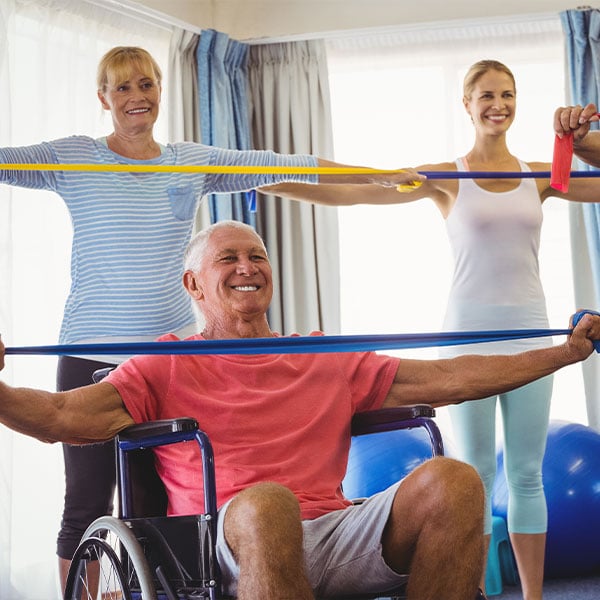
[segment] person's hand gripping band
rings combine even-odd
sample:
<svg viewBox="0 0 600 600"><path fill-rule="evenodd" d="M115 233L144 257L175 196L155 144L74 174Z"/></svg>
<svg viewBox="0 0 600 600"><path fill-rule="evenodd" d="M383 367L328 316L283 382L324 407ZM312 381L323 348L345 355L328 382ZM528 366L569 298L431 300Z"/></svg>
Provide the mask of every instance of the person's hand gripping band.
<svg viewBox="0 0 600 600"><path fill-rule="evenodd" d="M410 182L403 183L396 186L396 190L401 193L411 192L417 189L422 185L422 181L415 180ZM400 172L405 172L404 170L400 170Z"/></svg>
<svg viewBox="0 0 600 600"><path fill-rule="evenodd" d="M587 309L582 310L578 311L572 316L572 324L574 329L581 319L585 314L589 314L593 315L600 316L600 312L595 311ZM596 352L600 352L600 340L593 340L593 345Z"/></svg>

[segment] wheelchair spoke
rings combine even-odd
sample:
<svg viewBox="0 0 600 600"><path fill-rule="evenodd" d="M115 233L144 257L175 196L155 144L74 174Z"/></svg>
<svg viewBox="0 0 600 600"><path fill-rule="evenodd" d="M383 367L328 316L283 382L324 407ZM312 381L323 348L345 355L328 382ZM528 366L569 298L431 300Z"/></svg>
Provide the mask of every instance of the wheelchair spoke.
<svg viewBox="0 0 600 600"><path fill-rule="evenodd" d="M73 558L65 590L65 600L156 600L156 593L148 566L138 543L130 529L122 522L111 517L101 517L88 528Z"/></svg>
<svg viewBox="0 0 600 600"><path fill-rule="evenodd" d="M92 537L85 540L81 543L74 556L67 586L65 597L70 600L132 600L120 561L113 547L104 539Z"/></svg>

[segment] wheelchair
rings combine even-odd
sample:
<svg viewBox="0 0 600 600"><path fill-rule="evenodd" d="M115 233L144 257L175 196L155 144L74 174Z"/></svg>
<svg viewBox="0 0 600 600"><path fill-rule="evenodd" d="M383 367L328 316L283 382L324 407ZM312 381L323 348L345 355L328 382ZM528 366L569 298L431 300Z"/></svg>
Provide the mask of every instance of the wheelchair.
<svg viewBox="0 0 600 600"><path fill-rule="evenodd" d="M64 600L234 600L221 593L219 569L215 553L217 508L213 450L209 438L192 417L138 424L127 428L115 438L119 517L105 516L98 518L88 527L73 557L65 588ZM204 491L204 514L189 516L166 516L167 498L164 486L154 468L153 448L168 444L194 442L198 445L202 463L202 479ZM436 412L428 405L413 405L358 414L353 419L352 436L385 431L423 427L428 434L433 455L444 455L442 436L433 418ZM395 589L384 593L339 597L334 600L367 600L377 598L399 600L405 597L402 589Z"/></svg>

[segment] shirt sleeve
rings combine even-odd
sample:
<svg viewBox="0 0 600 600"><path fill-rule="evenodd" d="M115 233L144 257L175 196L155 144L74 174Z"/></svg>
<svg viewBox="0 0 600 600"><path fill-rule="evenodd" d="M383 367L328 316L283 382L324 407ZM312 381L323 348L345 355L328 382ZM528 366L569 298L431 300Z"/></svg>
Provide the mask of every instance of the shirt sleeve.
<svg viewBox="0 0 600 600"><path fill-rule="evenodd" d="M213 148L210 160L212 166L254 166L269 167L273 166L280 167L318 167L318 161L315 156L303 154L294 155L288 154L280 154L266 150L248 150L244 151ZM208 174L206 181L207 193L216 192L225 192L246 191L259 187L283 182L318 183L318 174L287 174L265 173L258 174L249 172L240 174L218 173Z"/></svg>
<svg viewBox="0 0 600 600"><path fill-rule="evenodd" d="M147 355L132 357L120 365L106 377L104 381L108 382L116 388L133 420L139 423L161 419L161 406L167 396L170 384L171 365L173 357L169 355ZM178 341L177 336L171 334L161 337L158 341Z"/></svg>
<svg viewBox="0 0 600 600"><path fill-rule="evenodd" d="M50 143L44 142L36 145L10 148L0 148L0 163L5 164L55 164L59 161ZM36 170L20 170L7 168L0 170L0 182L21 187L33 189L43 189L56 191L56 181L55 172L46 169Z"/></svg>
<svg viewBox="0 0 600 600"><path fill-rule="evenodd" d="M351 395L354 412L362 412L381 408L393 382L400 362L400 358L378 354L374 352L339 353L338 358L341 362Z"/></svg>

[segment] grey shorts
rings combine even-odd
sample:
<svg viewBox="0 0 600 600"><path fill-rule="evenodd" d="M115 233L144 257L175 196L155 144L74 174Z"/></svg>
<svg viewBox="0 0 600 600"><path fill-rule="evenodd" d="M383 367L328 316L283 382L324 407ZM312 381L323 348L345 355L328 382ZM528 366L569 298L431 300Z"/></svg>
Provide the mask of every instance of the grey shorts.
<svg viewBox="0 0 600 600"><path fill-rule="evenodd" d="M303 520L305 565L310 583L317 597L374 592L384 592L400 585L407 580L407 575L401 575L392 570L383 560L381 541L383 530L389 515L398 484L366 500L363 504L351 506L346 509L332 512L312 520ZM236 595L239 568L224 537L223 522L229 502L219 510L217 545L217 557L222 574L224 591L232 596Z"/></svg>

